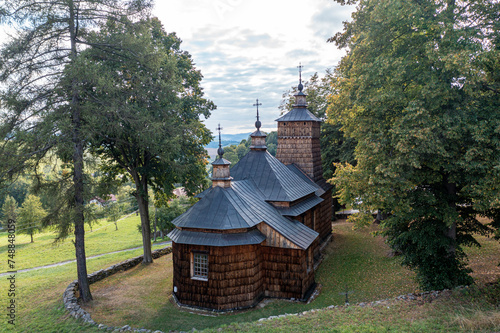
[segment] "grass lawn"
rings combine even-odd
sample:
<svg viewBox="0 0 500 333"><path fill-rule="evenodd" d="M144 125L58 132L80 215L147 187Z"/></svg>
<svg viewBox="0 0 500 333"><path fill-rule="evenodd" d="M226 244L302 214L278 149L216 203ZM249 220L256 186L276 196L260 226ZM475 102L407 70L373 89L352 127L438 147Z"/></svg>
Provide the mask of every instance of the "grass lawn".
<svg viewBox="0 0 500 333"><path fill-rule="evenodd" d="M30 243L30 235L24 235L16 234L16 269L18 270L51 264L63 261L75 259L75 253L74 246L71 240L75 237L72 235L67 239L60 243L54 244L56 233L52 230L47 230L42 233L34 235L34 243ZM103 219L93 226L92 233L86 224L85 226L86 230L85 241L87 257L104 253L136 247L142 246L142 237L136 226L140 223L140 217L134 214L118 222L118 230L115 231L115 225ZM0 233L0 256L7 252L7 241L8 233ZM7 271L7 260L0 260L0 273Z"/></svg>
<svg viewBox="0 0 500 333"><path fill-rule="evenodd" d="M383 299L419 290L412 280L413 273L399 266L398 259L387 255L389 250L380 238L371 237L370 230L352 231L350 224L341 223L334 225L334 241L329 245L325 259L317 272L317 281L322 287L320 295L310 304L298 303L281 300L267 300L265 306L237 313L214 316L204 316L177 308L170 300L172 285L172 263L170 255L162 257L150 265L137 267L126 272L122 272L90 286L94 299L87 307L95 321L114 326L128 325L137 328L159 329L163 331L201 329L217 332L233 331L300 332L322 331L341 332L374 332L473 331L500 331L499 290L493 291L489 303L483 294L472 291L465 295L459 293L451 298L421 305L400 303L386 307L363 308L353 307L319 311L299 317L291 317L261 322L256 322L259 318L288 313L295 313L344 303L345 296L340 294L348 287L350 303ZM102 332L68 316L63 307L62 294L68 284L76 278L76 263L72 263L62 266L17 274L16 286L17 314L16 328L9 327L4 316L0 324L0 332ZM475 276L481 283L498 279L500 275L498 264L500 249L498 242L480 238L483 248L468 250L472 267L479 269ZM142 250L126 251L88 260L88 271L92 272L141 254ZM4 277L0 281L0 293L8 289L8 281ZM3 295L0 299L0 306L5 310L6 304ZM134 222L131 218L134 231L139 220ZM106 244L104 252L112 251Z"/></svg>
<svg viewBox="0 0 500 333"><path fill-rule="evenodd" d="M290 316L261 322L239 323L223 326L216 329L207 329L202 332L302 332L306 333L313 332L412 332L416 333L427 332L497 332L500 328L500 312L497 306L482 297L479 300L476 296L485 290L472 289L471 293L459 291L455 291L450 297L440 298L430 303L406 302L395 302L380 306L363 308L359 307L344 307L333 309L325 309L299 316ZM500 297L500 285L495 287L491 287L486 290L494 293L497 301Z"/></svg>
<svg viewBox="0 0 500 333"><path fill-rule="evenodd" d="M350 304L388 298L411 292L418 292L418 288L413 279L413 273L399 265L398 259L387 255L391 252L380 237L372 237L372 229L352 231L349 223L339 223L334 225L334 241L329 245L325 259L317 272L317 281L322 287L320 295L310 304L298 303L281 300L269 300L264 307L231 314L204 316L184 310L179 310L169 299L172 287L172 265L171 256L166 256L149 267L139 267L130 271L118 274L100 282L93 286L94 301L86 307L96 321L115 326L127 324L133 327L145 327L150 329L173 330L209 329L225 325L223 331L233 322L237 330L242 329L248 325L243 323L254 322L260 318L287 313L295 313L311 309L323 308L332 305L343 305L345 300L343 293L347 286ZM487 270L490 277L498 279L500 272L497 266L500 247L498 243L485 238L480 240L485 245L481 250L471 249L471 260L472 266L480 267L483 272L475 275L483 282ZM397 313L406 311L405 305L401 305L397 312L390 315L384 314L385 309L367 309L364 317L380 316L380 325L388 324L386 318L399 317ZM352 323L352 318L359 315L358 309L341 310L345 323ZM437 313L429 307L411 311L416 317ZM433 327L434 319L430 318L424 321L423 326L438 330L442 322ZM289 330L278 323L276 331ZM249 326L256 330L264 328L254 323ZM314 326L305 325L304 333L314 327ZM418 325L408 331L418 331ZM275 330L270 326L265 326L266 330ZM489 260L496 256L496 260ZM330 313L323 316L334 315ZM400 325L397 329L405 327Z"/></svg>

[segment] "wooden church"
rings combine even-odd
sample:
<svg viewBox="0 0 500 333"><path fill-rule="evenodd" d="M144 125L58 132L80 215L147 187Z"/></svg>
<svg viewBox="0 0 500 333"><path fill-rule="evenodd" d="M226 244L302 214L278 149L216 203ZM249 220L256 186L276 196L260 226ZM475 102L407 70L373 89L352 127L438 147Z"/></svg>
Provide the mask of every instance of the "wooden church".
<svg viewBox="0 0 500 333"><path fill-rule="evenodd" d="M292 110L278 119L278 138L277 157L273 157L266 149L266 135L260 131L261 123L257 112L256 132L252 133L250 151L230 169L230 162L223 158L224 151L219 144L218 157L213 163L213 186L198 196L202 198L187 211L172 222L176 227L169 235L172 241L174 274L173 281L173 294L178 304L218 311L242 309L254 306L266 297L307 300L316 286L314 273L320 257L320 247L331 238L332 201L330 185L323 179L320 146L320 120L307 110L306 95L302 92L303 87L300 82Z"/></svg>

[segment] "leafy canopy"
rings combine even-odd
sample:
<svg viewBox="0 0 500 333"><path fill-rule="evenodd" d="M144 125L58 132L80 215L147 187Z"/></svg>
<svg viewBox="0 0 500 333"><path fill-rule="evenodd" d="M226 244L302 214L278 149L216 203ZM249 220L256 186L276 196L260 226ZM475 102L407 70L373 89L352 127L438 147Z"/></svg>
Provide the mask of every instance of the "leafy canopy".
<svg viewBox="0 0 500 333"><path fill-rule="evenodd" d="M329 118L342 124L342 130L358 142L355 151L357 165L339 165L334 178L342 202L359 202L362 211L380 210L389 214L389 218L382 224L383 232L391 246L402 254L404 264L416 270L422 286L427 289L439 289L470 283L463 246L478 245L472 235L493 233L500 225L499 203L500 175L500 157L499 22L500 3L493 1L403 1L391 0L385 1L363 0L358 2L352 21L345 24L343 32L337 34L329 40L349 50L336 70L338 91L330 97ZM491 218L493 222L486 226L477 220L478 215Z"/></svg>

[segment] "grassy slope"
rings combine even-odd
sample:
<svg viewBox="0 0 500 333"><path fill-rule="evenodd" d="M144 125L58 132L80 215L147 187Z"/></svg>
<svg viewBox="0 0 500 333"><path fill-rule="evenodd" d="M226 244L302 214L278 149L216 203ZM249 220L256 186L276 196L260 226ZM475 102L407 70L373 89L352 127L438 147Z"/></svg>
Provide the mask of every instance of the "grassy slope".
<svg viewBox="0 0 500 333"><path fill-rule="evenodd" d="M310 309L324 307L334 304L344 304L345 296L341 294L345 289L345 285L352 292L349 296L351 302L358 302L395 296L415 290L416 286L411 279L412 273L398 265L397 259L386 257L389 250L383 243L381 239L373 238L368 230L353 232L350 225L345 224L334 227L334 242L329 247L327 255L317 273L317 282L322 285L322 292L311 304L298 303L281 300L271 300L265 307L229 315L222 315L214 317L203 316L180 310L168 300L172 287L170 278L165 282L165 275L171 275L171 257L166 258L164 272L147 268L140 268L110 278L95 284L96 301L89 307L95 320L111 325L127 324L137 327L155 328L168 331L169 329L186 330L193 328L201 329L213 327L234 322L249 322L264 317L286 313L294 313ZM135 287L143 277L148 277L148 282L158 286L157 290L142 282L143 289ZM128 300L135 300L143 305L139 306ZM120 290L112 289L119 284Z"/></svg>
<svg viewBox="0 0 500 333"><path fill-rule="evenodd" d="M92 327L83 329L80 323L68 317L62 302L62 293L70 282L76 279L76 263L70 263L63 266L16 274L17 323L15 327L8 325L2 312L0 323L0 332L100 332ZM19 269L39 266L66 260L74 259L74 248L70 239L58 245L53 245L54 233L46 232L35 236L35 243L29 243L29 236L22 235L16 236L16 268ZM86 240L87 256L94 255L142 245L142 238L137 229L140 217L132 216L118 222L119 231L115 231L115 226L104 221L93 227L94 231L86 233ZM109 266L116 263L142 254L142 249L103 256L88 260L87 265L89 273ZM0 235L0 272L6 272L7 254L7 237L5 233ZM8 289L7 277L1 277L0 282L0 306L3 310L7 306L5 294ZM154 245L153 250L160 247Z"/></svg>
<svg viewBox="0 0 500 333"><path fill-rule="evenodd" d="M54 244L54 240L57 234L54 231L48 230L34 236L34 243L30 243L30 237L27 235L16 235L16 268L18 270L50 264L68 260L73 260L75 256L73 243L71 241L72 237L60 243ZM91 232L86 224L85 246L86 244L86 255L90 256L130 248L142 246L142 239L137 227L140 223L140 217L132 215L118 222L118 230L115 232L115 225L104 220L100 220L99 223L93 226L93 232ZM7 233L0 233L0 256L6 256L7 248ZM7 260L0 260L0 272L7 271Z"/></svg>
<svg viewBox="0 0 500 333"><path fill-rule="evenodd" d="M285 313L295 313L334 304L343 304L344 296L339 294L348 285L351 303L385 298L413 291L417 288L411 281L412 274L398 265L397 258L386 257L388 249L382 244L380 239L372 238L368 231L351 231L349 225L337 225L335 229L335 237L328 254L317 274L317 280L323 287L320 296L310 304L272 300L264 307L240 313L209 317L181 311L168 301L171 288L171 256L165 256L148 266L139 266L129 271L118 274L91 286L95 301L90 306L95 320L112 325L140 327L165 330L174 329L189 330L193 327L217 331L269 331L308 332L312 331L357 332L361 331L372 332L400 331L405 332L475 330L489 331L500 330L499 309L484 301L483 295L471 295L451 301L436 302L419 306L411 306L403 303L387 308L383 307L361 309L356 307L311 313L303 317L294 317L262 322L254 322L260 318ZM18 318L15 330L10 330L4 319L0 323L0 332L99 332L94 327L82 327L80 322L68 317L62 305L62 294L68 283L76 278L76 265L72 263L64 266L18 274L17 284ZM482 238L481 242L487 244L482 250L471 250L471 262L483 271L483 276L500 276L497 265L500 248L499 244ZM120 261L141 254L141 249L88 260L89 273ZM7 289L7 280L2 278L0 282L0 293ZM491 298L499 304L498 293ZM1 297L0 306L5 308L4 297Z"/></svg>
<svg viewBox="0 0 500 333"><path fill-rule="evenodd" d="M320 295L310 304L297 303L281 300L269 300L265 307L237 313L214 316L201 316L185 310L181 311L168 300L172 286L171 280L164 277L172 274L171 256L164 257L156 269L148 267L141 267L109 278L96 284L94 288L95 301L87 307L96 321L111 325L121 325L128 324L134 327L145 327L151 329L171 330L212 329L216 331L222 324L222 331L233 329L257 331L300 331L327 330L332 326L332 320L339 322L339 331L358 331L372 328L376 331L386 331L386 328L399 330L418 331L423 327L432 330L444 329L442 316L432 317L440 311L435 309L421 308L410 309L403 304L392 311L388 309L355 309L339 310L334 313L330 311L318 317L295 318L283 319L269 323L255 323L259 318L288 313L296 313L311 309L323 308L330 305L343 305L346 297L342 294L346 286L350 290L349 301L353 303L387 298L419 290L412 279L413 274L399 265L398 258L389 258L389 250L381 238L373 238L368 230L352 232L350 225L344 223L334 226L334 242L328 247L327 256L317 272L317 282L323 286ZM500 247L497 242L490 244L482 254L488 257L499 251ZM444 305L440 310L447 311L448 305ZM487 269L495 268L490 261ZM500 276L500 271L495 271L495 277ZM416 324L408 326L407 320ZM409 312L407 317L400 315ZM366 327L361 323L366 320ZM481 254L477 252L479 261ZM422 316L422 321L416 320ZM293 325L292 330L287 325Z"/></svg>

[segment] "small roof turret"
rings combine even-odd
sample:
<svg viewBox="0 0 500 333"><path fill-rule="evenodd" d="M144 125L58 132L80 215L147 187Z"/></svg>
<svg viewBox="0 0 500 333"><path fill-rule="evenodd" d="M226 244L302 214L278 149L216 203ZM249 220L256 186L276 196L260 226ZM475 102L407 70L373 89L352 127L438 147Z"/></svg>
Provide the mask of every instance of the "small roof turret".
<svg viewBox="0 0 500 333"><path fill-rule="evenodd" d="M299 79L298 92L294 94L295 99L295 103L292 110L275 120L279 122L300 121L307 121L320 122L322 121L318 118L307 109L307 103L306 99L307 95L302 91L304 87L302 83L301 74L303 66L299 64Z"/></svg>
<svg viewBox="0 0 500 333"><path fill-rule="evenodd" d="M229 167L231 163L227 160L223 158L224 151L221 144L221 132L222 128L219 123L217 130L219 131L219 147L217 151L218 155L218 159L217 159L211 164L213 165L212 180L213 187L219 186L224 188L232 186L231 185L232 176L231 178Z"/></svg>
<svg viewBox="0 0 500 333"><path fill-rule="evenodd" d="M257 129L255 132L250 135L251 139L251 144L250 149L253 150L261 150L263 151L267 150L266 141L266 137L268 136L260 131L261 123L260 119L259 118L259 112L258 107L263 104L261 104L257 98L256 100L256 104L252 105L257 107L257 121L255 122L255 126Z"/></svg>

